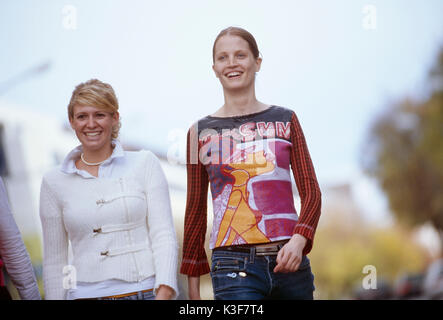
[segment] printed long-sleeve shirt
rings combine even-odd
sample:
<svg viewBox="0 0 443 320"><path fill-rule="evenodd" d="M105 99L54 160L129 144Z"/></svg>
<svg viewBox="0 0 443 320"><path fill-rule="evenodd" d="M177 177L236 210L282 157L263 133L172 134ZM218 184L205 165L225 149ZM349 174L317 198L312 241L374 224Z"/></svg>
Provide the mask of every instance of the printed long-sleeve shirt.
<svg viewBox="0 0 443 320"><path fill-rule="evenodd" d="M272 106L266 110L249 115L230 117L218 117L208 116L200 120L188 131L187 142L187 199L184 231L183 254L181 273L191 276L199 276L210 271L204 246L207 226L207 197L209 182L212 196L214 215L209 249L234 245L267 243L291 238L296 233L304 236L308 240L302 254L308 254L312 248L314 236L321 210L321 193L302 129L294 111L282 107ZM291 167L301 202L300 217L295 210L290 171Z"/></svg>

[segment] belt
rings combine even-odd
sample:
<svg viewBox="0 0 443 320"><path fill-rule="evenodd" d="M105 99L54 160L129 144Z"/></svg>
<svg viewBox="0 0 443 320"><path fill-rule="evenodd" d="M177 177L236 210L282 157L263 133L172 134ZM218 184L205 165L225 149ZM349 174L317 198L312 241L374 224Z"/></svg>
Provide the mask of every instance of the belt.
<svg viewBox="0 0 443 320"><path fill-rule="evenodd" d="M137 295L139 291L135 292L133 292L124 294L114 295L102 297L92 298L82 298L76 300L93 300L110 299L115 299L132 296ZM141 291L143 293L145 293L153 291L153 289L149 289Z"/></svg>
<svg viewBox="0 0 443 320"><path fill-rule="evenodd" d="M235 245L231 246L221 247L214 248L214 251L224 251L239 252L252 254L250 253L254 252L256 256L277 255L279 251L289 240L280 241L275 243L260 244L254 245Z"/></svg>

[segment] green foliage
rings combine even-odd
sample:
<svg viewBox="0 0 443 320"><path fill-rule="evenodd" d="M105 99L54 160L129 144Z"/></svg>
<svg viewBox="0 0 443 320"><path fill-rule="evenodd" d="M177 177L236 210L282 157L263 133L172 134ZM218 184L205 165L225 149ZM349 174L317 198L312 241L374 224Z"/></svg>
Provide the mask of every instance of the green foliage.
<svg viewBox="0 0 443 320"><path fill-rule="evenodd" d="M422 102L416 102L406 99L395 104L377 119L371 129L362 159L363 168L367 173L376 178L388 198L390 208L399 221L412 226L430 222L439 233L443 235L443 49L436 65L430 72L429 83L432 89L428 99Z"/></svg>
<svg viewBox="0 0 443 320"><path fill-rule="evenodd" d="M38 234L30 235L29 234L25 236L24 235L23 240L26 248L29 255L34 268L37 270L42 268L42 262L43 260L42 251L43 253L41 239ZM40 273L36 273L36 278L40 293L43 297L44 295L42 275ZM15 298L18 299L18 292Z"/></svg>
<svg viewBox="0 0 443 320"><path fill-rule="evenodd" d="M41 264L42 262L42 248L41 239L39 235L37 234L33 234L35 235L27 235L22 238L28 253L33 264Z"/></svg>
<svg viewBox="0 0 443 320"><path fill-rule="evenodd" d="M375 267L377 271L377 279L381 279L393 285L398 276L405 272L420 272L426 267L427 257L425 251L411 239L409 232L399 227L389 228L377 228L357 223L351 227L341 227L339 222L324 226L316 231L315 247L310 256L313 272L315 276L316 297L320 299L333 299L350 298L356 288L362 288L362 282L365 276L363 269L367 264Z"/></svg>

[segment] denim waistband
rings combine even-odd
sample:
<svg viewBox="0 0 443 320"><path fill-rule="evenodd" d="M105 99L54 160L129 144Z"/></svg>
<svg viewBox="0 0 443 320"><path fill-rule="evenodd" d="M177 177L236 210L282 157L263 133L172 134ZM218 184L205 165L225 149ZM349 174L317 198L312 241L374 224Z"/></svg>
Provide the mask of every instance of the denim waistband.
<svg viewBox="0 0 443 320"><path fill-rule="evenodd" d="M245 253L251 255L263 256L266 255L277 255L279 250L289 241L285 241L283 242L279 242L274 245L271 243L266 244L244 245L237 245L222 247L218 247L213 249L214 253L223 251L228 252L232 252Z"/></svg>

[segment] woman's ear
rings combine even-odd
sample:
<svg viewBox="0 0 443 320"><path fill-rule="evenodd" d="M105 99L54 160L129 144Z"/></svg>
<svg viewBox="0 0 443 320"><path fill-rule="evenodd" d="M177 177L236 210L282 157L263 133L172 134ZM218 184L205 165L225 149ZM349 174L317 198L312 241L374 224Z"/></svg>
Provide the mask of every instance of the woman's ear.
<svg viewBox="0 0 443 320"><path fill-rule="evenodd" d="M114 126L118 124L120 119L120 116L118 111L114 111L112 115L113 125Z"/></svg>
<svg viewBox="0 0 443 320"><path fill-rule="evenodd" d="M212 68L214 72L216 77L219 78L219 76L216 71L214 65L212 65Z"/></svg>
<svg viewBox="0 0 443 320"><path fill-rule="evenodd" d="M256 72L259 72L261 67L262 59L263 58L259 57L256 59Z"/></svg>

